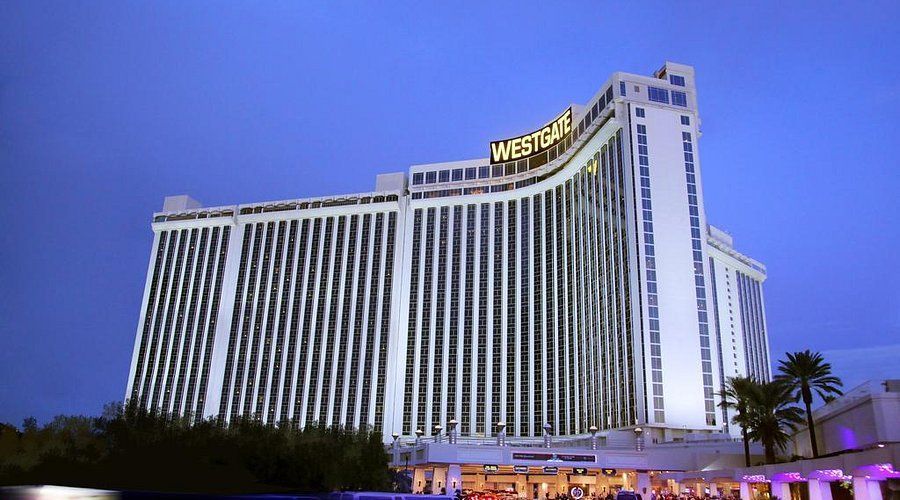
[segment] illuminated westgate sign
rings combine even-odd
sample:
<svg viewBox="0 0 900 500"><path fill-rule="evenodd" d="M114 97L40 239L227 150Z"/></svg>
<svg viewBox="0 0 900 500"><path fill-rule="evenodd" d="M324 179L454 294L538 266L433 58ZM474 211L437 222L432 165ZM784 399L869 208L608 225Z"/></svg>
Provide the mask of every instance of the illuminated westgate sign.
<svg viewBox="0 0 900 500"><path fill-rule="evenodd" d="M572 111L571 106L550 122L541 128L531 133L517 137L498 141L494 141L490 143L491 152L490 163L495 164L527 158L544 152L555 146L562 141L572 132Z"/></svg>

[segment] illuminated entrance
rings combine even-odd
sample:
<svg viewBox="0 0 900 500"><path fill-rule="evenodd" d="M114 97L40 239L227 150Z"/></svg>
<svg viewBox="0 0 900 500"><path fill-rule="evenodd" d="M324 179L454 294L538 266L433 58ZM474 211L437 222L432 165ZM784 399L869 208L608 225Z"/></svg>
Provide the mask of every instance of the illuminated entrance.
<svg viewBox="0 0 900 500"><path fill-rule="evenodd" d="M620 490L634 490L638 484L638 471L570 466L538 466L485 464L475 465L416 467L413 471L413 493L441 494L459 487L466 496L509 498L553 499L565 494L570 497L603 497L610 493L614 494ZM653 481L654 472L640 471L640 475L650 479L644 486L658 490L666 487L665 481Z"/></svg>

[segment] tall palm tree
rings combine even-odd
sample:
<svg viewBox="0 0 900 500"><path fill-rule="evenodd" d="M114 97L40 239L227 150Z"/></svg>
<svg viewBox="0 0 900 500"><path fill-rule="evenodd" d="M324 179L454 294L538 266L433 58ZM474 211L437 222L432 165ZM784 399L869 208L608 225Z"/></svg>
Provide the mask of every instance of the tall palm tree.
<svg viewBox="0 0 900 500"><path fill-rule="evenodd" d="M748 436L750 424L750 415L748 411L748 407L756 381L750 377L729 377L719 395L721 399L718 406L726 410L731 410L735 411L730 421L741 428L741 435L744 447L745 465L750 467L750 440Z"/></svg>
<svg viewBox="0 0 900 500"><path fill-rule="evenodd" d="M790 439L792 433L803 420L803 410L793 404L797 401L793 396L791 386L780 380L776 380L771 382L757 383L750 394L748 408L750 427L749 438L760 442L764 446L766 462L770 464L774 462L776 449L784 449Z"/></svg>
<svg viewBox="0 0 900 500"><path fill-rule="evenodd" d="M817 394L826 402L832 397L843 394L840 388L843 384L840 379L832 374L830 363L826 362L820 353L807 350L799 352L786 353L787 360L780 360L778 369L781 373L778 378L786 383L794 394L795 400L802 400L805 406L808 432L814 459L819 456L812 411L813 391Z"/></svg>

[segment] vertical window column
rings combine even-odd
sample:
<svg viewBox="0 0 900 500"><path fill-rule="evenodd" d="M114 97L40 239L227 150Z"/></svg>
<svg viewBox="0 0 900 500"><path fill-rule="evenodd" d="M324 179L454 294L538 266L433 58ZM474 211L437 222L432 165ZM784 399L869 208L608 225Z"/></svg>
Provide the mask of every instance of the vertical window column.
<svg viewBox="0 0 900 500"><path fill-rule="evenodd" d="M698 194L691 133L682 131L683 146L691 230L691 236L693 258L699 329L701 348L701 365L703 382L706 419L707 425L716 425L710 340L709 339L709 326L706 297L703 254L702 250L703 246L698 199Z"/></svg>
<svg viewBox="0 0 900 500"><path fill-rule="evenodd" d="M648 324L648 331L650 339L651 383L654 421L661 424L665 421L662 375L662 366L658 296L658 285L656 273L655 250L651 192L651 185L647 130L645 124L637 124L638 157L640 186L641 212L644 246L644 268L646 288Z"/></svg>

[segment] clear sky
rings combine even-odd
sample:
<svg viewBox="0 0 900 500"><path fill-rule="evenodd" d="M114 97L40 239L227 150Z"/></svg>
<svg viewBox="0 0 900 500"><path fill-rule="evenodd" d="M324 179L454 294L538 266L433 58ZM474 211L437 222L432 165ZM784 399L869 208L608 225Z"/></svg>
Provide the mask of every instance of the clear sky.
<svg viewBox="0 0 900 500"><path fill-rule="evenodd" d="M630 2L408 2L146 2L0 1L0 420L18 424L30 414L42 421L58 413L98 413L104 403L124 396L152 236L150 220L166 195L188 193L208 206L372 190L376 173L405 170L410 164L486 157L490 140L526 132L552 118L569 103L584 103L615 70L650 74L667 59L696 67L703 134L701 145L708 220L733 233L737 248L767 264L766 302L773 358L788 350L811 348L843 360L853 381L864 378L867 363L900 378L897 357L900 334L898 149L900 142L900 2L658 2L639 9Z"/></svg>

